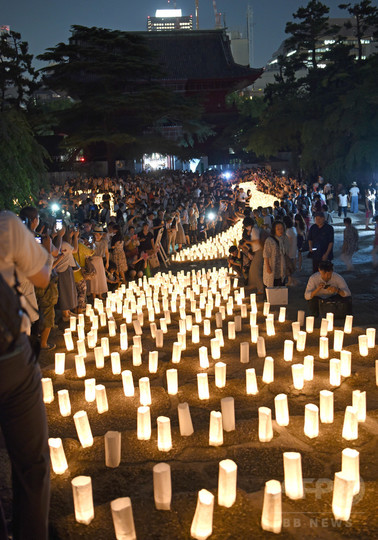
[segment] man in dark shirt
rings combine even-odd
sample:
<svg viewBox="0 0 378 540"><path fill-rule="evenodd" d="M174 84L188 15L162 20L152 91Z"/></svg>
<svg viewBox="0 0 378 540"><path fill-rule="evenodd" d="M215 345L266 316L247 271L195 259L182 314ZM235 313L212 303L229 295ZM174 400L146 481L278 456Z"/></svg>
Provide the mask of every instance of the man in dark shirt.
<svg viewBox="0 0 378 540"><path fill-rule="evenodd" d="M139 241L140 242L139 247L139 253L143 252L147 253L152 250L154 250L154 241L153 234L149 231L149 227L148 223L144 223L142 230L138 235Z"/></svg>
<svg viewBox="0 0 378 540"><path fill-rule="evenodd" d="M332 226L325 222L325 214L322 212L317 212L314 217L315 223L310 227L308 239L309 243L309 250L311 255L313 266L313 271L314 273L318 271L318 266L320 261L331 261L333 258L334 230Z"/></svg>

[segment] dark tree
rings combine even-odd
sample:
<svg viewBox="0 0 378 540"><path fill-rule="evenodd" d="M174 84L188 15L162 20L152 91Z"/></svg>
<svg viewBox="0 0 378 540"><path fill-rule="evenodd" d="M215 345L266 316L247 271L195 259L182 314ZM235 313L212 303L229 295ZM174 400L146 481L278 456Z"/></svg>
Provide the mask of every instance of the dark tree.
<svg viewBox="0 0 378 540"><path fill-rule="evenodd" d="M355 26L349 20L344 26L349 29L354 28L354 34L358 43L358 60L361 61L363 56L363 52L362 41L365 36L366 38L367 31L371 31L371 36L377 38L378 36L378 8L372 5L370 0L363 0L356 4L346 3L348 4L340 4L338 8L346 9L355 20Z"/></svg>

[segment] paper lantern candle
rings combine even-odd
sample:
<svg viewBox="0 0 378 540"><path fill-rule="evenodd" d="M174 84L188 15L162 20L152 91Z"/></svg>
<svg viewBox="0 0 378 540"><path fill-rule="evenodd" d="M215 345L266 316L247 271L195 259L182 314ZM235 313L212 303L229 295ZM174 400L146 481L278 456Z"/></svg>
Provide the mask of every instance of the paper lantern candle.
<svg viewBox="0 0 378 540"><path fill-rule="evenodd" d="M318 436L319 432L319 410L317 406L313 404L307 404L305 407L304 431L305 435L310 438L314 438Z"/></svg>
<svg viewBox="0 0 378 540"><path fill-rule="evenodd" d="M173 343L172 356L172 363L179 363L181 359L181 347L179 342L175 342Z"/></svg>
<svg viewBox="0 0 378 540"><path fill-rule="evenodd" d="M360 482L359 459L359 452L354 449L347 448L342 451L342 472L349 478L354 479L353 495L357 495L360 490Z"/></svg>
<svg viewBox="0 0 378 540"><path fill-rule="evenodd" d="M157 510L170 510L171 504L172 493L171 480L171 469L169 464L163 463L157 463L153 468L153 479L154 497L155 505Z"/></svg>
<svg viewBox="0 0 378 540"><path fill-rule="evenodd" d="M367 335L360 335L358 336L359 350L359 354L364 357L368 356L368 346Z"/></svg>
<svg viewBox="0 0 378 540"><path fill-rule="evenodd" d="M151 437L151 422L150 407L146 406L140 406L137 410L137 436L138 440L149 440Z"/></svg>
<svg viewBox="0 0 378 540"><path fill-rule="evenodd" d="M313 333L314 327L314 320L315 320L314 316L307 316L306 319L306 332L309 333Z"/></svg>
<svg viewBox="0 0 378 540"><path fill-rule="evenodd" d="M266 407L258 407L258 417L259 419L258 430L259 442L269 442L273 437L273 433L271 413L271 409Z"/></svg>
<svg viewBox="0 0 378 540"><path fill-rule="evenodd" d="M222 362L217 362L215 365L215 385L219 388L224 388L226 384L226 364Z"/></svg>
<svg viewBox="0 0 378 540"><path fill-rule="evenodd" d="M94 351L95 355L95 361L96 367L97 369L101 369L104 368L104 350L102 346L100 347L95 347Z"/></svg>
<svg viewBox="0 0 378 540"><path fill-rule="evenodd" d="M88 525L94 519L94 510L91 478L87 476L78 476L71 481L73 492L74 507L75 513L75 518L77 522Z"/></svg>
<svg viewBox="0 0 378 540"><path fill-rule="evenodd" d="M352 405L357 411L357 418L358 422L365 422L366 418L366 391L354 390L352 394Z"/></svg>
<svg viewBox="0 0 378 540"><path fill-rule="evenodd" d="M257 354L259 358L264 358L266 355L265 339L261 336L259 336L257 340Z"/></svg>
<svg viewBox="0 0 378 540"><path fill-rule="evenodd" d="M197 504L191 527L191 537L197 540L206 540L212 534L213 522L214 496L208 491L203 489L198 492Z"/></svg>
<svg viewBox="0 0 378 540"><path fill-rule="evenodd" d="M343 346L344 332L341 330L335 330L334 333L334 337L333 348L335 352L339 352L341 351Z"/></svg>
<svg viewBox="0 0 378 540"><path fill-rule="evenodd" d="M159 416L157 419L157 423L158 445L158 450L166 452L172 450L171 426L169 417Z"/></svg>
<svg viewBox="0 0 378 540"><path fill-rule="evenodd" d="M208 352L207 347L204 346L199 348L199 357L200 367L201 369L205 369L209 368Z"/></svg>
<svg viewBox="0 0 378 540"><path fill-rule="evenodd" d="M88 418L86 411L79 411L73 415L76 430L78 435L79 440L83 448L89 447L93 445L93 438Z"/></svg>
<svg viewBox="0 0 378 540"><path fill-rule="evenodd" d="M143 405L151 405L151 396L150 385L150 381L148 377L143 377L139 379L140 404Z"/></svg>
<svg viewBox="0 0 378 540"><path fill-rule="evenodd" d="M277 534L281 533L282 523L282 495L280 482L276 480L271 480L265 483L263 507L262 513L261 524L262 529Z"/></svg>
<svg viewBox="0 0 378 540"><path fill-rule="evenodd" d="M305 381L309 381L313 380L314 372L314 358L312 355L308 355L304 357L304 364L303 362L304 368L304 379Z"/></svg>
<svg viewBox="0 0 378 540"><path fill-rule="evenodd" d="M65 368L65 353L56 353L55 356L55 372L57 375L61 375L64 374Z"/></svg>
<svg viewBox="0 0 378 540"><path fill-rule="evenodd" d="M197 375L197 379L198 395L199 399L203 400L205 399L209 399L209 393L208 378L207 373L200 373L198 374Z"/></svg>
<svg viewBox="0 0 378 540"><path fill-rule="evenodd" d="M223 444L223 433L222 416L221 412L215 411L211 411L210 415L209 434L209 446L219 446Z"/></svg>
<svg viewBox="0 0 378 540"><path fill-rule="evenodd" d="M327 359L329 355L328 346L328 338L326 337L320 337L319 340L319 358L323 359Z"/></svg>
<svg viewBox="0 0 378 540"><path fill-rule="evenodd" d="M105 466L111 468L115 468L119 466L121 459L121 433L117 431L107 431L104 436L105 450Z"/></svg>
<svg viewBox="0 0 378 540"><path fill-rule="evenodd" d="M345 377L349 377L351 374L351 361L352 355L350 351L342 350L340 352L340 359L341 363L340 368L341 376Z"/></svg>
<svg viewBox="0 0 378 540"><path fill-rule="evenodd" d="M248 368L250 369L246 369L246 393L249 395L256 395L258 392L257 382L255 370L254 368Z"/></svg>
<svg viewBox="0 0 378 540"><path fill-rule="evenodd" d="M95 393L97 409L98 413L101 414L108 411L108 402L107 398L106 389L104 385L99 384L95 386Z"/></svg>
<svg viewBox="0 0 378 540"><path fill-rule="evenodd" d="M118 352L112 352L111 355L111 359L112 373L115 374L120 374L121 372L121 365L120 356Z"/></svg>
<svg viewBox="0 0 378 540"><path fill-rule="evenodd" d="M333 386L340 386L341 382L341 363L339 359L331 358L333 359L330 359L329 369L330 385Z"/></svg>
<svg viewBox="0 0 378 540"><path fill-rule="evenodd" d="M247 342L241 342L240 345L240 362L243 363L249 363L249 343Z"/></svg>
<svg viewBox="0 0 378 540"><path fill-rule="evenodd" d="M237 477L237 466L235 462L229 459L224 459L219 464L218 491L218 505L228 508L232 507L236 499Z"/></svg>
<svg viewBox="0 0 378 540"><path fill-rule="evenodd" d="M323 423L333 423L334 417L334 397L333 393L327 390L321 390L320 393L320 421Z"/></svg>
<svg viewBox="0 0 378 540"><path fill-rule="evenodd" d="M69 393L67 389L63 389L65 390L59 390L58 393L58 400L60 412L63 417L66 417L71 415L71 405L69 395Z"/></svg>
<svg viewBox="0 0 378 540"><path fill-rule="evenodd" d="M295 500L303 498L303 482L302 475L301 454L297 452L283 452L284 469L284 473L285 493L290 499Z"/></svg>
<svg viewBox="0 0 378 540"><path fill-rule="evenodd" d="M211 355L214 360L216 360L220 358L220 344L219 339L215 338L213 338L210 340L211 346Z"/></svg>
<svg viewBox="0 0 378 540"><path fill-rule="evenodd" d="M275 413L276 421L279 426L287 426L289 423L289 419L288 400L286 394L278 394L274 399L275 409Z"/></svg>
<svg viewBox="0 0 378 540"><path fill-rule="evenodd" d="M356 440L358 437L358 418L357 416L358 412L355 408L351 406L347 406L345 411L343 427L342 433L342 437L347 440Z"/></svg>
<svg viewBox="0 0 378 540"><path fill-rule="evenodd" d="M347 315L345 318L344 329L344 333L349 334L353 333L352 332L353 324L353 316L351 315Z"/></svg>
<svg viewBox="0 0 378 540"><path fill-rule="evenodd" d="M278 320L281 323L285 322L286 318L286 307L280 307L279 315Z"/></svg>
<svg viewBox="0 0 378 540"><path fill-rule="evenodd" d="M336 471L334 479L334 485L332 503L332 509L335 519L343 521L349 521L353 500L354 480L345 473Z"/></svg>
<svg viewBox="0 0 378 540"><path fill-rule="evenodd" d="M274 360L273 358L269 356L265 358L263 371L262 380L264 383L269 384L273 382L274 380Z"/></svg>
<svg viewBox="0 0 378 540"><path fill-rule="evenodd" d="M221 399L221 406L222 422L223 430L226 432L235 431L235 414L234 397L226 397Z"/></svg>
<svg viewBox="0 0 378 540"><path fill-rule="evenodd" d="M192 435L194 431L191 417L190 413L189 404L187 402L178 404L178 414L180 434L182 436L188 436Z"/></svg>
<svg viewBox="0 0 378 540"><path fill-rule="evenodd" d="M49 438L48 441L50 452L51 463L53 470L55 474L63 474L68 468L68 466L61 438Z"/></svg>
<svg viewBox="0 0 378 540"><path fill-rule="evenodd" d="M296 390L300 390L303 389L304 383L304 365L302 364L296 364L291 366L293 382L293 385Z"/></svg>
<svg viewBox="0 0 378 540"><path fill-rule="evenodd" d="M292 361L293 357L293 353L294 343L292 340L285 340L284 343L284 360L287 361Z"/></svg>
<svg viewBox="0 0 378 540"><path fill-rule="evenodd" d="M134 395L134 389L133 376L131 371L129 370L124 370L122 373L122 380L124 395L127 397L133 397Z"/></svg>
<svg viewBox="0 0 378 540"><path fill-rule="evenodd" d="M178 389L178 373L177 369L169 369L166 371L167 385L167 391L169 395L177 395Z"/></svg>
<svg viewBox="0 0 378 540"><path fill-rule="evenodd" d="M149 372L152 373L156 373L158 369L158 351L150 351L149 354Z"/></svg>
<svg viewBox="0 0 378 540"><path fill-rule="evenodd" d="M118 498L112 501L110 505L115 532L116 540L136 540L136 535L133 516L132 506L131 501L129 497L121 497L123 498Z"/></svg>
<svg viewBox="0 0 378 540"><path fill-rule="evenodd" d="M303 331L299 331L297 336L297 340L296 347L298 352L302 352L305 350L306 342L307 333Z"/></svg>
<svg viewBox="0 0 378 540"><path fill-rule="evenodd" d="M53 402L54 398L54 394L52 381L51 378L42 378L41 381L42 385L43 397L43 401L48 404Z"/></svg>

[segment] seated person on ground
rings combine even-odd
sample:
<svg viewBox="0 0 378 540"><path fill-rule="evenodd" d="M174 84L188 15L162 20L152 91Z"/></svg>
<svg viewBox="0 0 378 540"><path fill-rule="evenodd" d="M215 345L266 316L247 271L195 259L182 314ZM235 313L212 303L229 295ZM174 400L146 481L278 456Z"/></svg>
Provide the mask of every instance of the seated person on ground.
<svg viewBox="0 0 378 540"><path fill-rule="evenodd" d="M240 256L240 253L238 249L235 245L232 245L229 249L229 255L227 259L229 268L231 268L237 273L239 277L242 277L242 260Z"/></svg>
<svg viewBox="0 0 378 540"><path fill-rule="evenodd" d="M305 292L305 299L308 301L309 309L312 316L319 317L319 305L325 300L332 299L333 302L338 302L346 304L346 312L351 313L352 302L351 301L351 293L343 277L333 271L333 265L331 261L321 261L319 264L319 271L311 275L308 281Z"/></svg>

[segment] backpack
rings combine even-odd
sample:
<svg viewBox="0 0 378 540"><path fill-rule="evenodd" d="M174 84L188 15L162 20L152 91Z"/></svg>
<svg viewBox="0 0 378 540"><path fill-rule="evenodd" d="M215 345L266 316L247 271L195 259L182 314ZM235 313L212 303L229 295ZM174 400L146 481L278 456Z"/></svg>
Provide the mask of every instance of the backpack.
<svg viewBox="0 0 378 540"><path fill-rule="evenodd" d="M20 294L17 289L18 281L15 274L15 287L10 287L0 272L0 296L2 300L0 303L0 356L6 354L16 342L20 334L23 313L23 309L21 305Z"/></svg>

